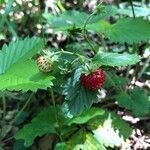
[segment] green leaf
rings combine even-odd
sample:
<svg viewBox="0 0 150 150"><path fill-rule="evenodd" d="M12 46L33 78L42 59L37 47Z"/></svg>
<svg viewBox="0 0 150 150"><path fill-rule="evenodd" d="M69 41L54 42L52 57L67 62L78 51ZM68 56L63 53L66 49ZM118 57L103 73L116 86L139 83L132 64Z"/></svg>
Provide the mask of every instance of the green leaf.
<svg viewBox="0 0 150 150"><path fill-rule="evenodd" d="M43 15L47 20L51 27L57 30L64 31L70 29L78 28L82 28L86 20L89 16L90 15L84 12L81 12L74 10L70 11L67 11L63 13L58 16L53 16L50 14L45 14L47 13L43 14ZM112 15L117 13L116 8L113 6L105 6L103 10L98 14L94 16L89 20L88 24L92 24L100 20L108 17ZM75 18L77 19L74 19Z"/></svg>
<svg viewBox="0 0 150 150"><path fill-rule="evenodd" d="M57 143L54 150L67 150L67 145L64 143Z"/></svg>
<svg viewBox="0 0 150 150"><path fill-rule="evenodd" d="M13 124L18 125L22 124L29 115L29 112L25 111L22 111L20 115L17 115L15 119L15 123Z"/></svg>
<svg viewBox="0 0 150 150"><path fill-rule="evenodd" d="M27 149L24 145L24 141L22 140L16 140L14 144L13 145L13 150L27 150Z"/></svg>
<svg viewBox="0 0 150 150"><path fill-rule="evenodd" d="M14 90L19 91L21 90L25 92L29 90L33 91L37 91L37 89L47 89L47 87L51 87L53 85L51 81L53 79L54 79L53 77L47 74L45 74L39 71L37 67L36 62L33 60L26 60L15 64L9 69L4 74L0 75L0 90L9 90L13 91Z"/></svg>
<svg viewBox="0 0 150 150"><path fill-rule="evenodd" d="M99 125L97 129L95 130L93 130L94 136L97 140L98 141L107 147L111 147L112 148L116 147L120 147L121 145L124 141L123 137L119 135L119 131L115 130L113 126L112 125L112 120L113 119L109 118L108 119L104 121L103 125Z"/></svg>
<svg viewBox="0 0 150 150"><path fill-rule="evenodd" d="M118 131L116 132L124 139L130 138L128 137L130 136L132 132L132 128L130 128L128 124L121 118L119 117L121 116L116 115L116 114L105 109L96 108L98 112L99 111L103 111L104 113L99 114L98 116L88 121L87 123L90 129L91 128L93 130L95 130L99 128L100 127L104 126L105 122L107 122L109 119L109 123L111 123L112 128L113 126L114 131ZM113 137L111 136L111 134L109 138ZM110 121L111 119L111 122ZM127 130L124 130L125 129Z"/></svg>
<svg viewBox="0 0 150 150"><path fill-rule="evenodd" d="M5 150L1 147L0 145L0 150Z"/></svg>
<svg viewBox="0 0 150 150"><path fill-rule="evenodd" d="M0 5L4 4L5 2L5 0L0 0Z"/></svg>
<svg viewBox="0 0 150 150"><path fill-rule="evenodd" d="M115 86L113 85L118 86L125 86L127 83L128 79L126 78L121 77L117 75L114 71L110 71L112 72L107 72L107 76L106 74L107 78L105 82L105 87L108 88Z"/></svg>
<svg viewBox="0 0 150 150"><path fill-rule="evenodd" d="M135 18L137 19L131 18L124 18L126 19L121 19L114 24L108 27L106 31L105 29L105 34L111 41L115 42L124 43L126 42L130 44L135 43L141 42L142 41L146 41L150 39L150 21L142 19L143 18Z"/></svg>
<svg viewBox="0 0 150 150"><path fill-rule="evenodd" d="M33 37L31 38L26 38L23 40L18 40L15 42L12 41L8 46L6 45L3 46L1 51L0 52L0 74L2 74L6 72L6 70L7 70L14 65L14 64L19 63L28 59L32 57L39 51L43 49L44 47L44 41L39 38Z"/></svg>
<svg viewBox="0 0 150 150"><path fill-rule="evenodd" d="M91 147L92 150L106 150L105 146L101 143L91 134L87 134L86 137L85 145L88 147Z"/></svg>
<svg viewBox="0 0 150 150"><path fill-rule="evenodd" d="M91 149L98 150L96 149L105 150L107 149L104 147L109 147L113 148L117 146L118 147L120 147L122 143L123 143L125 139L129 138L132 132L132 128L130 128L128 124L119 116L112 112L110 112L104 109L94 107L90 109L85 111L80 115L71 119L66 121L65 125L69 125L65 127L70 129L68 133L66 139L70 139L66 142L68 149L72 149L76 150L81 149ZM76 126L76 125L80 125L81 126Z"/></svg>
<svg viewBox="0 0 150 150"><path fill-rule="evenodd" d="M95 150L99 149L102 150L106 150L104 146L95 139L92 134L86 132L85 130L81 129L73 135L69 140L67 143L68 149L77 150L81 149L84 150L90 149Z"/></svg>
<svg viewBox="0 0 150 150"><path fill-rule="evenodd" d="M54 78L52 76L42 73L38 70L37 66L35 61L31 59L37 52L43 49L44 45L44 41L38 38L34 37L32 38L27 38L23 40L19 40L15 42L11 42L8 46L4 45L1 52L0 53L0 90L14 90L18 91L21 90L25 92L29 90L33 91L37 91L37 89L45 89L52 86L52 82L50 81Z"/></svg>
<svg viewBox="0 0 150 150"><path fill-rule="evenodd" d="M91 108L85 111L80 115L71 119L66 122L66 124L70 126L70 125L75 124L83 124L96 117L99 116L103 115L105 112L104 110L96 108L92 107L94 108Z"/></svg>
<svg viewBox="0 0 150 150"><path fill-rule="evenodd" d="M107 149L104 147L109 147L113 148L116 147L120 147L127 138L131 135L132 131L128 124L117 115L104 109L98 108L91 108L91 109L84 112L79 116L71 119L67 122L70 128L74 126L72 125L79 124L83 124L79 126L83 127L80 129L77 128L76 132L72 132L75 134L72 134L68 135L69 139L66 143L67 143L68 149L91 149L98 150L96 149L105 150ZM85 128L87 129L89 130L85 130Z"/></svg>
<svg viewBox="0 0 150 150"><path fill-rule="evenodd" d="M144 116L146 114L150 113L150 103L148 95L145 95L147 94L143 91L145 90L139 89L133 89L135 90L131 90L129 94L128 94L124 92L121 93L116 96L116 100L118 101L119 106L124 107L127 109L131 110L136 116Z"/></svg>
<svg viewBox="0 0 150 150"><path fill-rule="evenodd" d="M64 89L63 94L67 97L65 97L68 108L71 115L75 116L80 114L86 109L90 108L92 104L98 102L99 98L98 99L99 92L94 92L90 90L84 88L79 82L74 85L73 86L73 81L70 77L67 83L64 87Z"/></svg>
<svg viewBox="0 0 150 150"><path fill-rule="evenodd" d="M123 142L130 136L132 132L132 128L130 128L128 124L117 115L115 113L107 111L108 110L97 108L95 108L95 112L99 111L100 112L104 112L96 116L87 122L87 126L89 130L92 130L94 137L99 143L106 147L109 147L113 148L117 146L118 147L120 147ZM124 130L125 129L127 130Z"/></svg>
<svg viewBox="0 0 150 150"><path fill-rule="evenodd" d="M96 55L95 56L93 59L93 63L100 66L102 65L107 66L111 66L113 67L118 66L116 67L122 66L126 66L135 64L140 61L140 57L138 55L134 54L128 54L126 53L122 54L107 52L105 53L99 53Z"/></svg>
<svg viewBox="0 0 150 150"><path fill-rule="evenodd" d="M25 143L24 143L27 147L33 144L34 140L37 136L41 136L45 134L52 133L56 134L55 125L56 121L54 116L55 116L54 112L55 112L53 107L49 107L51 108L46 108L39 113L32 121L31 123L27 124L22 128L24 129L19 130L15 136L16 139L20 139L24 140Z"/></svg>
<svg viewBox="0 0 150 150"><path fill-rule="evenodd" d="M87 29L90 31L93 31L97 33L102 33L102 34L106 32L106 30L112 25L110 23L105 20L101 20L97 22L96 23L90 24L87 25Z"/></svg>

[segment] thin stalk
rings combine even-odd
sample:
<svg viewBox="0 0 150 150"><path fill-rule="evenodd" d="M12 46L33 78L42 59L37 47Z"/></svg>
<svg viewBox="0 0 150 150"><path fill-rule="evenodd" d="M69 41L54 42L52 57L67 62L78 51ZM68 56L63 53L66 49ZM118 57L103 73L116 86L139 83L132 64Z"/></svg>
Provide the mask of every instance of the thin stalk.
<svg viewBox="0 0 150 150"><path fill-rule="evenodd" d="M61 141L63 141L63 137L62 139L60 128L59 130L60 126L59 124L57 110L55 100L54 93L53 89L50 89L51 98L54 110L54 112L56 124L58 127L58 135Z"/></svg>
<svg viewBox="0 0 150 150"><path fill-rule="evenodd" d="M133 1L132 0L128 0L130 1L130 3L132 10L133 17L135 20L136 17L134 8L133 3ZM129 73L128 72L130 71L131 67L130 65L127 69L126 76L128 79ZM133 52L135 52L135 50L138 50L137 46L138 45L134 44Z"/></svg>
<svg viewBox="0 0 150 150"><path fill-rule="evenodd" d="M138 74L138 75L137 79L141 78L141 77L149 65L150 61L150 56L149 56L146 61L144 65Z"/></svg>
<svg viewBox="0 0 150 150"><path fill-rule="evenodd" d="M56 1L58 6L62 12L65 12L66 10L62 4L60 0L58 0Z"/></svg>
<svg viewBox="0 0 150 150"><path fill-rule="evenodd" d="M107 51L105 39L104 38L102 34L101 39L102 45L105 51Z"/></svg>
<svg viewBox="0 0 150 150"><path fill-rule="evenodd" d="M103 2L104 1L100 2L100 4L96 7L98 8L90 15L89 16L86 20L83 26L83 34L85 39L93 51L96 52L95 48L94 47L90 41L87 35L86 24L87 26L87 24L90 20L97 12L97 11L99 8L98 7L100 7L100 6Z"/></svg>
<svg viewBox="0 0 150 150"><path fill-rule="evenodd" d="M23 111L25 110L29 103L31 101L34 94L33 92L29 97L28 99L24 105L21 109L16 116L14 120L19 116L20 116Z"/></svg>
<svg viewBox="0 0 150 150"><path fill-rule="evenodd" d="M84 59L88 59L84 56L76 53L73 53L68 51L64 51L62 48L61 51L56 52L52 55L50 56L53 57L54 55L61 54L65 54L74 55L78 57L79 57L80 60L84 62L86 60Z"/></svg>
<svg viewBox="0 0 150 150"><path fill-rule="evenodd" d="M81 57L81 55L67 51L65 51L61 49L61 51L55 52L51 57L58 54L66 54L79 56Z"/></svg>
<svg viewBox="0 0 150 150"><path fill-rule="evenodd" d="M83 27L83 34L85 39L93 51L95 52L95 48L94 47L90 41L87 35L86 24L87 26L87 24L95 13L95 10L86 20Z"/></svg>
<svg viewBox="0 0 150 150"><path fill-rule="evenodd" d="M133 18L136 18L135 12L133 4L133 1L132 0L128 0L130 1L130 3L132 10Z"/></svg>
<svg viewBox="0 0 150 150"><path fill-rule="evenodd" d="M54 110L55 119L57 124L58 124L58 120L57 113L55 100L54 93L53 89L50 89L51 98Z"/></svg>
<svg viewBox="0 0 150 150"><path fill-rule="evenodd" d="M6 100L5 96L2 97L3 109L3 122L5 120L6 112Z"/></svg>

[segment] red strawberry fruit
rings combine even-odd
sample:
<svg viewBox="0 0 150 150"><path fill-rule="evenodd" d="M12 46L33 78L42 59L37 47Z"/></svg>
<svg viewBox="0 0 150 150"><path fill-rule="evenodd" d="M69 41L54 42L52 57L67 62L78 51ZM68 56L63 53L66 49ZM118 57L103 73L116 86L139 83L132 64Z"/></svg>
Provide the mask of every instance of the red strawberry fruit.
<svg viewBox="0 0 150 150"><path fill-rule="evenodd" d="M88 89L95 91L103 87L106 77L106 74L104 70L100 68L101 69L98 69L95 71L87 75L83 74L81 75L80 80L81 84Z"/></svg>

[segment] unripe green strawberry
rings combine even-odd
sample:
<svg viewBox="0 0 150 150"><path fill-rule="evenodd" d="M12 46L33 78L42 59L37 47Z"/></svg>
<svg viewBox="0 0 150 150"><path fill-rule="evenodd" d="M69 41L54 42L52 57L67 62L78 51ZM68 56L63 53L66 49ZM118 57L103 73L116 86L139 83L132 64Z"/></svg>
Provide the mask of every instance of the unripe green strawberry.
<svg viewBox="0 0 150 150"><path fill-rule="evenodd" d="M104 70L100 68L100 69L97 70L87 75L83 74L81 75L80 80L81 84L88 89L95 91L103 87L106 77L106 74Z"/></svg>
<svg viewBox="0 0 150 150"><path fill-rule="evenodd" d="M52 61L49 60L51 59L49 59L45 56L39 56L37 60L37 65L40 71L45 72L50 72L52 69Z"/></svg>

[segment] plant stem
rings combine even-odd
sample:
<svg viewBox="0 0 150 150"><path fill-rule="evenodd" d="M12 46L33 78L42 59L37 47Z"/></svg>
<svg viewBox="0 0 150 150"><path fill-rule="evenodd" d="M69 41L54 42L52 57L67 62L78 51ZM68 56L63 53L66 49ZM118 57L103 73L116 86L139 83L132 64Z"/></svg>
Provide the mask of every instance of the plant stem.
<svg viewBox="0 0 150 150"><path fill-rule="evenodd" d="M56 124L58 128L58 133L57 133L61 141L63 141L63 137L62 139L60 128L59 130L60 126L59 124L58 117L57 110L55 101L54 92L52 88L51 87L50 91L52 103L53 105L55 118Z"/></svg>
<svg viewBox="0 0 150 150"><path fill-rule="evenodd" d="M23 111L25 110L32 98L34 94L33 92L29 97L28 99L20 111L19 111L14 120L19 116L20 116Z"/></svg>
<svg viewBox="0 0 150 150"><path fill-rule="evenodd" d="M76 53L68 52L70 51L65 51L61 49L61 51L55 52L51 57L55 56L53 55L61 54L65 54L74 55L78 57L83 61L85 61L85 59L88 59L84 56Z"/></svg>
<svg viewBox="0 0 150 150"><path fill-rule="evenodd" d="M101 35L101 39L102 45L104 49L105 53L107 50L106 43L103 35Z"/></svg>
<svg viewBox="0 0 150 150"><path fill-rule="evenodd" d="M5 120L6 112L6 100L5 96L2 97L3 109L3 122Z"/></svg>
<svg viewBox="0 0 150 150"><path fill-rule="evenodd" d="M87 35L87 33L86 26L89 21L91 18L95 13L95 10L86 20L83 27L83 33L84 37L91 48L95 53L95 48L94 47L91 43Z"/></svg>
<svg viewBox="0 0 150 150"><path fill-rule="evenodd" d="M56 122L58 125L58 120L56 107L55 98L54 97L54 93L53 89L50 89L51 98L54 109L54 113Z"/></svg>
<svg viewBox="0 0 150 150"><path fill-rule="evenodd" d="M62 12L65 12L66 11L60 0L58 0L56 1L58 6Z"/></svg>
<svg viewBox="0 0 150 150"><path fill-rule="evenodd" d="M130 1L130 3L132 10L133 18L136 18L135 13L134 6L133 5L133 1L132 0L128 0Z"/></svg>
<svg viewBox="0 0 150 150"><path fill-rule="evenodd" d="M141 78L142 75L145 71L149 65L150 60L150 56L149 56L146 61L140 72L139 71L137 79Z"/></svg>

